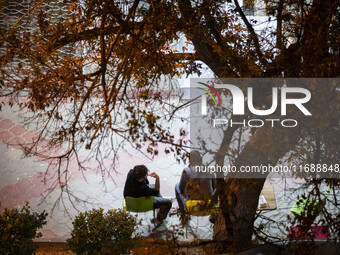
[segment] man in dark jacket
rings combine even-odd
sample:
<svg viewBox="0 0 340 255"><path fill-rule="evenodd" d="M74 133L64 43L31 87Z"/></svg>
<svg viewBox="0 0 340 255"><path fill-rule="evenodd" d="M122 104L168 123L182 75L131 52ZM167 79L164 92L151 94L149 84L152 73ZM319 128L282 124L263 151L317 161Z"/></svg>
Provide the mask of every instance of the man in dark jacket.
<svg viewBox="0 0 340 255"><path fill-rule="evenodd" d="M155 220L156 223L162 223L165 218L166 218L168 213L171 208L172 204L171 200L164 198L160 195L160 185L159 176L154 172L148 174L148 170L146 166L142 165L137 165L128 173L124 188L124 197L129 196L137 198L138 197L151 196L155 196L154 208L158 208L160 209ZM155 178L155 184L154 188L149 186L149 182L147 178L149 176Z"/></svg>

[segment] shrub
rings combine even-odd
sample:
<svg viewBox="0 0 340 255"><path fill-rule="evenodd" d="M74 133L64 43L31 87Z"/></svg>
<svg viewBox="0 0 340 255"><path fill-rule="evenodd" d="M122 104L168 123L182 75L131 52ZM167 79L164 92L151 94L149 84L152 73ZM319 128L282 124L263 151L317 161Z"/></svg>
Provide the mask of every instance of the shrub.
<svg viewBox="0 0 340 255"><path fill-rule="evenodd" d="M133 248L135 240L139 239L139 235L132 236L140 222L137 222L136 217L127 212L120 210L109 210L106 214L101 208L97 210L95 209L81 213L77 216L73 222L73 229L71 234L71 238L66 241L70 249L75 253L79 255L88 254L127 254Z"/></svg>
<svg viewBox="0 0 340 255"><path fill-rule="evenodd" d="M4 211L0 216L0 254L4 255L11 254L24 254L26 255L31 254L35 254L36 248L33 244L33 238L38 238L43 235L37 230L46 224L46 218L48 214L44 211L41 213L31 212L28 201L19 212L18 208L10 209L5 209Z"/></svg>

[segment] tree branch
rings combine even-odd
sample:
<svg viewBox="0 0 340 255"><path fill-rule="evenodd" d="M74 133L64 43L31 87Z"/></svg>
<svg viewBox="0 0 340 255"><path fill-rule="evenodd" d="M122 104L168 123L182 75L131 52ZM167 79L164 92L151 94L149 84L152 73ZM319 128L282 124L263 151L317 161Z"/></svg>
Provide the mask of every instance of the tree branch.
<svg viewBox="0 0 340 255"><path fill-rule="evenodd" d="M236 6L235 10L239 13L249 32L250 34L250 36L253 42L255 47L256 53L259 59L262 64L267 64L267 61L264 56L260 48L260 46L257 34L256 34L254 29L253 27L248 20L238 2L238 0L234 0L235 6Z"/></svg>

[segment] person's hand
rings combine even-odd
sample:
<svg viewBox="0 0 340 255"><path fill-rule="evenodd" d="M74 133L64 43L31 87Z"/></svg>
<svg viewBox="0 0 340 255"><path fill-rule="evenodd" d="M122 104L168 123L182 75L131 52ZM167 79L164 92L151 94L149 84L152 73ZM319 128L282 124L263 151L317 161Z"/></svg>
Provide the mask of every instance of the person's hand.
<svg viewBox="0 0 340 255"><path fill-rule="evenodd" d="M149 176L155 178L159 178L159 176L154 172L153 172L149 174Z"/></svg>

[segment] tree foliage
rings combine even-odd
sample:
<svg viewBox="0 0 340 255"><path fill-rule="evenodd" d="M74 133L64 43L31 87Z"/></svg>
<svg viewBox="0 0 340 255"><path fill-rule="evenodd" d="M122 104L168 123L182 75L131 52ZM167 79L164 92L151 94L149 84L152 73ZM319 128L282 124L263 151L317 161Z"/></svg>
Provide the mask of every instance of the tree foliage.
<svg viewBox="0 0 340 255"><path fill-rule="evenodd" d="M35 254L37 247L33 243L33 239L41 237L42 235L38 229L42 228L42 226L46 224L46 218L48 214L44 211L40 213L36 212L32 212L27 201L26 204L19 210L16 208L10 209L6 208L0 215L0 229L2 234L0 240L0 250L1 254Z"/></svg>
<svg viewBox="0 0 340 255"><path fill-rule="evenodd" d="M71 250L77 254L128 254L133 247L135 242L141 237L135 232L140 222L137 221L136 216L132 216L128 212L124 212L120 210L112 210L104 213L103 209L95 209L78 214L73 222L73 229L71 234L71 238L66 241Z"/></svg>

